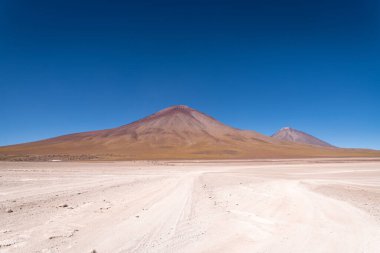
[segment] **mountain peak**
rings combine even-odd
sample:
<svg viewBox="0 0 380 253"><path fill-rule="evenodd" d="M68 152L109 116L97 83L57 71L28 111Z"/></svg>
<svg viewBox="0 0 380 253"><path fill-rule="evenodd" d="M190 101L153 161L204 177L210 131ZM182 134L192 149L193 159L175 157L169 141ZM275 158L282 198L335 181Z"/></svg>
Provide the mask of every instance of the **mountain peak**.
<svg viewBox="0 0 380 253"><path fill-rule="evenodd" d="M176 105L168 107L146 117L126 125L103 132L96 132L91 135L92 140L103 138L102 141L107 142L107 145L114 143L127 143L123 145L123 149L127 146L146 147L146 150L158 150L162 149L169 150L174 150L192 147L206 147L216 145L230 145L233 143L238 146L245 142L256 143L264 143L274 141L267 137L253 131L242 131L226 125L204 113L184 105Z"/></svg>
<svg viewBox="0 0 380 253"><path fill-rule="evenodd" d="M168 107L146 117L126 125L119 127L116 134L121 136L123 134L126 138L133 135L135 139L153 139L155 143L166 143L168 139L172 139L173 146L179 143L195 143L209 140L213 142L223 139L225 135L238 132L238 131L222 123L208 115L184 105L173 105L175 106Z"/></svg>
<svg viewBox="0 0 380 253"><path fill-rule="evenodd" d="M186 112L195 111L197 111L193 109L186 105L173 105L175 106L171 106L161 110L155 113L156 114L160 114L172 111Z"/></svg>
<svg viewBox="0 0 380 253"><path fill-rule="evenodd" d="M189 107L190 106L184 105L174 105L167 108L168 109L193 109Z"/></svg>
<svg viewBox="0 0 380 253"><path fill-rule="evenodd" d="M160 111L169 110L195 110L186 105L174 105L169 107L168 107Z"/></svg>
<svg viewBox="0 0 380 253"><path fill-rule="evenodd" d="M274 135L273 133L272 137L279 140L293 142L317 146L330 147L335 147L330 144L302 131L288 127L284 127L277 131Z"/></svg>

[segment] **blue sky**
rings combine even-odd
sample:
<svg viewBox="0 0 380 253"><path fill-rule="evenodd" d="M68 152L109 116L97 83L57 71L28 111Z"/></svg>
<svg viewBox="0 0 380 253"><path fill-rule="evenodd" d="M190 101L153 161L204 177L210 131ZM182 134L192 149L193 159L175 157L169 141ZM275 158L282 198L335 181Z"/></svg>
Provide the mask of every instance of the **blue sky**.
<svg viewBox="0 0 380 253"><path fill-rule="evenodd" d="M171 105L185 104L204 112L234 127L254 130L269 135L287 125L302 130L340 147L364 147L380 149L380 1L324 1L284 1L206 1L175 0L133 1L48 1L2 0L0 7L0 146L36 140L69 133L115 127L133 121Z"/></svg>

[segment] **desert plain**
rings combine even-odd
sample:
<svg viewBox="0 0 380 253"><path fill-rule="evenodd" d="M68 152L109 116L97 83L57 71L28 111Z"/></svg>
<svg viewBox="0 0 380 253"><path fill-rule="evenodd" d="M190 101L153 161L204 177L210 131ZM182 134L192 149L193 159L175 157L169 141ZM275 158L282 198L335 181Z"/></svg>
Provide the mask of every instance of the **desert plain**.
<svg viewBox="0 0 380 253"><path fill-rule="evenodd" d="M99 253L138 252L350 252L380 252L380 159L372 158L356 159L298 159L264 160L194 161L137 161L115 162L0 162L0 253L27 252L55 252Z"/></svg>

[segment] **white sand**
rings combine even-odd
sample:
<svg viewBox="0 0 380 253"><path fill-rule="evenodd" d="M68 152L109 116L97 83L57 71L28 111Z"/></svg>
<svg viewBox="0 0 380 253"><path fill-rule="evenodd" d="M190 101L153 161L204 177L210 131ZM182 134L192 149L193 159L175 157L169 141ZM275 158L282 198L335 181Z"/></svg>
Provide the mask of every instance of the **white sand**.
<svg viewBox="0 0 380 253"><path fill-rule="evenodd" d="M343 163L331 160L327 163L318 163L316 159L300 161L295 160L284 162L166 162L62 163L0 163L0 252L72 252L85 253L94 250L98 253L135 252L227 252L380 252L380 162L368 161Z"/></svg>

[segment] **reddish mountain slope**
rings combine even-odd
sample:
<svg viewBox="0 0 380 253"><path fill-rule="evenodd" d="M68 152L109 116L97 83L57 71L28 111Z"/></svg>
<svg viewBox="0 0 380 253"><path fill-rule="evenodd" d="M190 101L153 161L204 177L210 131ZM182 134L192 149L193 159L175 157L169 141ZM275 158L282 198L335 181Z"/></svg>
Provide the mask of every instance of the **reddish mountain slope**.
<svg viewBox="0 0 380 253"><path fill-rule="evenodd" d="M72 134L35 142L9 146L0 147L0 159L101 159L115 160L136 159L210 159L233 158L270 158L293 157L340 156L369 156L380 155L376 151L360 150L348 150L329 148L324 148L285 142L255 132L236 129L225 125L213 118L205 114L186 106L181 105L167 108L147 117L130 124L111 129Z"/></svg>

